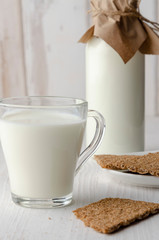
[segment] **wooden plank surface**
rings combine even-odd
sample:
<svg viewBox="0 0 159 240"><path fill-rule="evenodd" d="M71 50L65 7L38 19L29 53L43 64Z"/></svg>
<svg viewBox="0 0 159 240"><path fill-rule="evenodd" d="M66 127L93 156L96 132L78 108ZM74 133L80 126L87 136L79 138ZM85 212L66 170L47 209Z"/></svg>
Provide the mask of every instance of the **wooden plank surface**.
<svg viewBox="0 0 159 240"><path fill-rule="evenodd" d="M26 95L25 74L23 48L23 43L21 14L20 1L18 0L1 0L0 4L0 97L16 96L21 95Z"/></svg>
<svg viewBox="0 0 159 240"><path fill-rule="evenodd" d="M159 56L157 56L157 114L159 117ZM159 24L159 0L157 3L157 9L156 7L157 11L157 21ZM159 31L158 34L159 36Z"/></svg>
<svg viewBox="0 0 159 240"><path fill-rule="evenodd" d="M157 70L157 56L151 55L146 55L145 58L145 114L149 116L156 116L157 114ZM145 1L141 1L141 12L143 15L144 16L153 21L157 21L157 6L158 0L148 1L150 0L143 0Z"/></svg>
<svg viewBox="0 0 159 240"><path fill-rule="evenodd" d="M72 212L72 210L103 198L108 197L130 198L136 200L141 200L159 202L159 190L157 189L137 187L124 184L119 181L112 180L92 159L88 161L81 171L76 177L74 187L74 199L73 204L65 208L53 209L29 209L20 207L12 203L9 191L9 185L7 171L3 156L0 151L0 196L0 239L7 240L44 240L42 239L50 240L54 239L55 240L65 239L87 240L89 239L94 240L98 239L103 240L107 239L118 240L128 239L131 240L137 239L152 240L158 239L159 231L158 224L159 218L159 214L143 221L132 225L116 233L109 235L101 234L90 228L84 226L83 222L77 219Z"/></svg>
<svg viewBox="0 0 159 240"><path fill-rule="evenodd" d="M65 0L43 0L39 1L35 0L22 0L23 29L24 33L24 41L25 57L27 80L28 94L33 95L37 94L44 95L62 95L76 97L84 97L85 93L85 75L84 70L85 66L84 59L84 45L77 43L77 42L80 37L88 27L88 17L87 13L88 5L88 1L84 0L79 1L75 0L63 1Z"/></svg>

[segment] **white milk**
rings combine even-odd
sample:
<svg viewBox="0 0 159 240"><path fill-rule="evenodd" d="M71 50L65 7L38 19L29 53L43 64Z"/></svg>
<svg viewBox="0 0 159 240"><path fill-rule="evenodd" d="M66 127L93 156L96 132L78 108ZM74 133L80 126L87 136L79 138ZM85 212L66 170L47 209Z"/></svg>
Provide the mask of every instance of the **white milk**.
<svg viewBox="0 0 159 240"><path fill-rule="evenodd" d="M85 126L85 121L81 120L79 117L72 114L52 113L51 111L29 110L5 115L0 121L0 132L2 145L8 168L11 188L12 193L24 197L46 199L61 197L70 194L72 191L75 166L80 152Z"/></svg>
<svg viewBox="0 0 159 240"><path fill-rule="evenodd" d="M113 154L140 151L144 150L144 55L137 52L133 58L125 65L118 53L102 40L99 38L92 37L88 42L86 49L86 98L89 105L89 109L95 109L102 113L106 121L106 132L103 141L96 154L112 153ZM88 133L88 139L92 131L91 127Z"/></svg>

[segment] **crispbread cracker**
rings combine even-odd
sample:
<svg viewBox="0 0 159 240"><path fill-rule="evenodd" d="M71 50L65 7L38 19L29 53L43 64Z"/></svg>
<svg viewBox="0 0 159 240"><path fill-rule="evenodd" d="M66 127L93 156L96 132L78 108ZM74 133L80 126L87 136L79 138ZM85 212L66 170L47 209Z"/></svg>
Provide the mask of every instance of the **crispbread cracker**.
<svg viewBox="0 0 159 240"><path fill-rule="evenodd" d="M117 170L127 170L141 174L150 174L155 176L159 176L159 152L155 152L157 153L149 153L145 155L95 155L94 157L98 164L103 168L105 168Z"/></svg>
<svg viewBox="0 0 159 240"><path fill-rule="evenodd" d="M140 220L145 218L152 214L159 212L159 204L141 201L136 201L128 199L112 198L106 198L99 201L77 209L73 211L74 213L77 217L78 218L83 221L86 226L91 227L97 231L103 233L111 233L119 229L120 227L128 225L136 220Z"/></svg>

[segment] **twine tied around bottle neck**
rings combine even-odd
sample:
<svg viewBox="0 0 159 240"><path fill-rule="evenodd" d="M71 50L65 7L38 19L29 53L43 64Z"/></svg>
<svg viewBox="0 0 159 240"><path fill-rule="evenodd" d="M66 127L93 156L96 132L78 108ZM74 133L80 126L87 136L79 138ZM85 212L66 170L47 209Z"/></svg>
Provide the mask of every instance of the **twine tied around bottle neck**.
<svg viewBox="0 0 159 240"><path fill-rule="evenodd" d="M144 17L140 12L138 6L136 9L131 7L128 3L128 6L127 6L125 11L118 10L114 11L110 11L104 10L100 8L96 8L96 7L92 2L91 6L92 4L92 9L88 11L88 13L92 13L92 17L96 17L98 15L103 14L108 17L112 18L116 16L121 16L125 17L127 16L131 17L135 17L139 19L141 21L143 21L150 24L151 25L150 28L154 31L159 31L159 23L158 23L154 21L149 20L149 19Z"/></svg>

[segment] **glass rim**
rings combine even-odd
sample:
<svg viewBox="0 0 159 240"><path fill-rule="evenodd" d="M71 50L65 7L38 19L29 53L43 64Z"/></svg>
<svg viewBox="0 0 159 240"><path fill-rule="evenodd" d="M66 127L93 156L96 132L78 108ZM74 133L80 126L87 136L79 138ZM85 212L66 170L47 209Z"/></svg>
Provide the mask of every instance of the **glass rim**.
<svg viewBox="0 0 159 240"><path fill-rule="evenodd" d="M14 108L29 109L29 108L34 109L44 109L48 108L49 109L65 107L74 107L87 105L88 103L86 100L78 98L71 97L59 96L40 96L37 95L33 96L23 96L11 97L1 98L0 101L0 107ZM37 105L17 104L13 102L16 101L33 99L37 99L35 98L44 99L58 99L63 100L63 102L67 100L77 101L75 103L69 104L62 104L48 105Z"/></svg>

